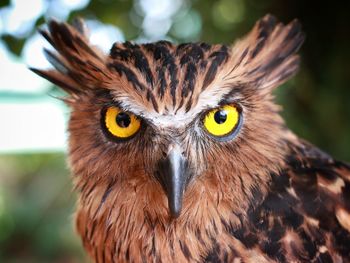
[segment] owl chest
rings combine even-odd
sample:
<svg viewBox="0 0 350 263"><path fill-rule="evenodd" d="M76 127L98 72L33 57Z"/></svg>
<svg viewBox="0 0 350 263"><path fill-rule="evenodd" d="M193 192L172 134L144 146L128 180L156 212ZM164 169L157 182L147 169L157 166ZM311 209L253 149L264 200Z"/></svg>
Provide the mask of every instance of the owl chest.
<svg viewBox="0 0 350 263"><path fill-rule="evenodd" d="M231 235L220 231L221 225L211 229L203 229L187 227L181 228L177 228L167 227L161 224L149 224L149 222L143 222L143 223L121 220L109 222L107 217L101 217L93 219L85 210L78 210L76 217L76 227L78 232L82 239L84 248L95 262L233 262L234 258L238 258L239 254L235 249L244 250L244 246L236 239Z"/></svg>

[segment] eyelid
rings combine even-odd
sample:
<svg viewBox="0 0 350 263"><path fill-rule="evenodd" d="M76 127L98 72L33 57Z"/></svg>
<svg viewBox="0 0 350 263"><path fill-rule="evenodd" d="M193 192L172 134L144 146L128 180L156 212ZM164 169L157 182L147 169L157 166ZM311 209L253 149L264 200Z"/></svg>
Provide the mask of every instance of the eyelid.
<svg viewBox="0 0 350 263"><path fill-rule="evenodd" d="M220 100L217 107L215 108L219 108L222 107L226 105L233 105L241 108L240 103L240 101L236 98L224 98Z"/></svg>
<svg viewBox="0 0 350 263"><path fill-rule="evenodd" d="M241 114L243 114L243 108L239 102L240 101L234 100L230 100L224 99L219 102L217 106L203 111L204 112L199 113L200 118L200 121L203 121L206 115L210 112L214 110L220 109L221 108L227 105L231 105L237 108L238 112Z"/></svg>
<svg viewBox="0 0 350 263"><path fill-rule="evenodd" d="M243 110L239 103L237 103L237 101L229 103L225 103L224 105L219 105L216 107L207 110L203 112L201 116L200 121L202 128L209 137L216 141L223 142L229 141L235 138L239 132L242 126L243 122ZM238 119L232 131L225 135L221 136L217 136L211 133L206 127L204 123L205 119L211 112L221 109L226 106L232 106L237 110L238 114Z"/></svg>
<svg viewBox="0 0 350 263"><path fill-rule="evenodd" d="M141 131L145 129L145 127L143 119L131 112L127 111L125 111L114 103L106 103L104 107L101 110L100 117L100 121L101 129L104 135L110 140L118 143L122 142L126 142L136 137ZM139 121L140 125L140 126L136 132L129 137L119 137L113 134L107 126L106 123L106 114L109 108L111 108L114 107L118 109L122 112L124 112L128 114L128 115L132 115Z"/></svg>
<svg viewBox="0 0 350 263"><path fill-rule="evenodd" d="M106 110L110 107L115 107L119 109L123 112L134 115L135 116L139 119L142 120L143 118L133 112L133 111L126 109L123 107L121 102L115 101L112 101L104 103L103 108L102 106L102 111L105 110Z"/></svg>

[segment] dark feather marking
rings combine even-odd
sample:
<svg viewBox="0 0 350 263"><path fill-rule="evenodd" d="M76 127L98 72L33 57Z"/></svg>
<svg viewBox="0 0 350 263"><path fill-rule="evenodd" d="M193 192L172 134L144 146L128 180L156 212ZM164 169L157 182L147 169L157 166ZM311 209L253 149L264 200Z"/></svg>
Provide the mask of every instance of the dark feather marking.
<svg viewBox="0 0 350 263"><path fill-rule="evenodd" d="M203 83L202 90L206 89L209 84L213 81L217 72L218 67L224 62L227 60L228 56L228 48L225 46L221 46L220 50L214 52L208 57L213 59L210 66L204 79Z"/></svg>
<svg viewBox="0 0 350 263"><path fill-rule="evenodd" d="M86 65L88 65L90 69L103 75L104 75L105 78L110 79L110 76L99 67L94 64L94 63L89 60L87 60L86 63Z"/></svg>
<svg viewBox="0 0 350 263"><path fill-rule="evenodd" d="M261 38L266 38L274 29L276 25L277 20L274 16L270 15L269 15L265 17L266 18L260 20L258 24L258 28L259 32L258 39Z"/></svg>
<svg viewBox="0 0 350 263"><path fill-rule="evenodd" d="M143 254L141 257L142 259L142 263L147 263L147 260L145 256Z"/></svg>
<svg viewBox="0 0 350 263"><path fill-rule="evenodd" d="M209 44L202 42L199 44L201 48L205 51L208 51L211 47Z"/></svg>
<svg viewBox="0 0 350 263"><path fill-rule="evenodd" d="M41 70L33 68L28 68L32 71L38 75L48 80L56 85L60 87L68 93L71 94L78 94L82 93L82 90L79 89L70 85L66 82L64 82L60 79L57 78L51 74L50 73L49 71Z"/></svg>
<svg viewBox="0 0 350 263"><path fill-rule="evenodd" d="M200 243L204 245L205 243L203 239L201 234L201 230L198 228L196 228L195 233L196 238L200 241Z"/></svg>
<svg viewBox="0 0 350 263"><path fill-rule="evenodd" d="M263 251L265 251L271 258L275 258L282 262L286 260L284 256L282 248L281 250L281 245L279 241L284 235L286 230L285 226L281 225L278 220L275 219L273 223L272 229L271 229L266 233L268 238L268 241L264 244L263 242Z"/></svg>
<svg viewBox="0 0 350 263"><path fill-rule="evenodd" d="M278 81L280 81L284 80L288 78L295 73L299 66L300 62L299 58L297 58L293 60L292 63L289 63L288 67L284 68L283 71L280 72L277 78L278 78Z"/></svg>
<svg viewBox="0 0 350 263"><path fill-rule="evenodd" d="M236 238L242 242L248 249L252 248L257 245L259 241L257 235L252 234L254 233L249 232L249 230L245 228L238 228L238 229L231 232L230 233Z"/></svg>
<svg viewBox="0 0 350 263"><path fill-rule="evenodd" d="M202 60L200 64L200 68L202 72L203 71L206 69L208 62L207 60Z"/></svg>
<svg viewBox="0 0 350 263"><path fill-rule="evenodd" d="M187 102L185 107L185 111L186 113L190 111L191 107L193 106L193 102L192 97L193 94L191 94L191 95Z"/></svg>
<svg viewBox="0 0 350 263"><path fill-rule="evenodd" d="M150 84L153 88L154 79L153 75L150 69L149 63L144 53L141 49L139 45L126 41L121 45L125 48L123 49L119 48L120 44L114 44L110 51L110 56L115 59L119 59L122 61L132 61L134 62L134 66L142 73L146 80L148 84Z"/></svg>
<svg viewBox="0 0 350 263"><path fill-rule="evenodd" d="M229 247L229 251L228 251L225 249L221 249L218 243L213 240L213 245L211 249L203 260L203 262L208 263L219 263L219 262L224 263L228 263L232 262L227 260L229 260L229 253L230 255L230 259L235 258L233 257L237 257L241 260L239 262L243 263L245 262L241 256L235 249L235 248L230 245Z"/></svg>
<svg viewBox="0 0 350 263"><path fill-rule="evenodd" d="M221 262L221 259L219 258L220 252L220 248L218 244L216 243L215 243L212 249L208 254L204 260L204 262L209 263L214 263Z"/></svg>
<svg viewBox="0 0 350 263"><path fill-rule="evenodd" d="M118 43L114 43L110 51L110 54L111 58L123 61L128 61L128 60L130 56L130 51L127 49L121 49L119 46L121 45Z"/></svg>
<svg viewBox="0 0 350 263"><path fill-rule="evenodd" d="M130 257L129 252L130 254L129 249L129 247L128 247L125 254L125 258L128 263L130 259Z"/></svg>
<svg viewBox="0 0 350 263"><path fill-rule="evenodd" d="M97 182L94 182L92 185L86 192L82 193L82 194L84 198L85 199L86 199L91 195L92 191L96 188Z"/></svg>
<svg viewBox="0 0 350 263"><path fill-rule="evenodd" d="M291 24L291 28L288 33L284 40L285 43L287 43L292 40L298 35L302 35L301 30L301 25L297 20L293 20Z"/></svg>
<svg viewBox="0 0 350 263"><path fill-rule="evenodd" d="M98 263L99 263L98 252L96 245L94 248L94 254L95 262Z"/></svg>
<svg viewBox="0 0 350 263"><path fill-rule="evenodd" d="M52 47L56 48L56 46L52 39L51 35L50 34L47 30L42 29L38 29L38 32L49 42Z"/></svg>
<svg viewBox="0 0 350 263"><path fill-rule="evenodd" d="M176 48L175 55L178 56L179 56L184 53L190 48L191 44L192 43L183 43L179 44Z"/></svg>
<svg viewBox="0 0 350 263"><path fill-rule="evenodd" d="M331 241L334 246L334 247L339 254L345 258L349 260L350 260L350 246L349 248L350 240L350 232L346 231L333 216L334 222L333 226L332 226L330 232L331 230L333 235Z"/></svg>
<svg viewBox="0 0 350 263"><path fill-rule="evenodd" d="M139 45L131 42L130 41L126 41L122 43L123 47L127 49L132 50L136 48L139 48Z"/></svg>
<svg viewBox="0 0 350 263"><path fill-rule="evenodd" d="M105 249L104 249L101 251L102 255L102 263L105 263L106 262Z"/></svg>
<svg viewBox="0 0 350 263"><path fill-rule="evenodd" d="M160 46L161 45L169 47L173 46L173 44L169 41L165 40L161 40L157 42Z"/></svg>
<svg viewBox="0 0 350 263"><path fill-rule="evenodd" d="M113 254L115 255L119 255L120 253L121 248L121 244L119 241L116 247L116 253Z"/></svg>
<svg viewBox="0 0 350 263"><path fill-rule="evenodd" d="M242 192L245 197L249 197L249 195L247 193L245 185L243 181L242 175L240 174L238 174L238 178L240 183L240 185ZM254 202L256 201L258 200L254 200Z"/></svg>
<svg viewBox="0 0 350 263"><path fill-rule="evenodd" d="M289 187L289 178L284 174L282 175L273 175L271 176L274 183L270 190L269 195L265 198L264 203L264 208L268 211L273 211L277 215L282 216L287 214L292 213L291 209L296 206L297 200L286 191L286 188Z"/></svg>
<svg viewBox="0 0 350 263"><path fill-rule="evenodd" d="M151 251L151 255L149 256L156 256L156 252L155 241L155 236L153 233L152 242Z"/></svg>
<svg viewBox="0 0 350 263"><path fill-rule="evenodd" d="M184 82L182 88L181 96L184 97L186 97L187 96L189 92L193 93L195 83L197 72L197 68L193 62L191 62L187 64L186 71L184 78Z"/></svg>
<svg viewBox="0 0 350 263"><path fill-rule="evenodd" d="M202 49L199 45L194 43L189 43L191 44L185 44L182 46L187 48L184 50L186 50L180 60L180 65L183 66L188 63L191 62L197 63L203 58L204 54ZM178 53L178 50L181 50L181 48L178 48L177 51Z"/></svg>
<svg viewBox="0 0 350 263"><path fill-rule="evenodd" d="M281 45L276 53L278 53L278 56L274 56L269 62L259 67L254 69L246 75L250 75L254 73L258 70L263 73L270 72L273 70L285 60L298 51L302 44L304 40L304 36L302 32L300 30L300 25L296 22L294 23L293 23L288 35L287 36L288 42L286 39L283 41L287 41L287 43ZM293 39L290 38L293 37Z"/></svg>
<svg viewBox="0 0 350 263"><path fill-rule="evenodd" d="M162 67L158 66L156 70L158 78L159 83L158 94L161 99L163 99L165 92L167 83L165 78L164 69Z"/></svg>
<svg viewBox="0 0 350 263"><path fill-rule="evenodd" d="M150 69L148 61L145 56L143 52L139 49L135 49L133 52L135 67L141 71L139 72L142 72L146 79L147 83L151 85L153 88L154 79L153 75Z"/></svg>
<svg viewBox="0 0 350 263"><path fill-rule="evenodd" d="M218 233L218 229L214 220L213 219L211 223L213 227L215 233Z"/></svg>
<svg viewBox="0 0 350 263"><path fill-rule="evenodd" d="M178 84L178 81L176 77L177 71L177 70L174 65L174 69L171 65L169 68L169 72L170 71L172 67L173 69L171 77L170 92L171 90L172 100L173 106L177 105L176 104L176 88ZM175 73L176 71L176 75Z"/></svg>
<svg viewBox="0 0 350 263"><path fill-rule="evenodd" d="M145 89L144 85L141 84L138 79L134 72L129 68L126 66L122 64L117 62L113 62L108 65L108 67L115 69L119 74L120 76L124 74L129 82L132 83L135 89L141 91L145 90Z"/></svg>
<svg viewBox="0 0 350 263"><path fill-rule="evenodd" d="M230 76L233 71L240 65L241 65L242 62L244 58L245 58L249 51L249 48L246 48L241 55L238 61L235 65L228 73L224 78L225 80L227 76Z"/></svg>
<svg viewBox="0 0 350 263"><path fill-rule="evenodd" d="M287 212L283 217L282 219L284 224L289 227L296 229L301 226L304 221L304 220L303 216L298 213L292 208L287 211Z"/></svg>
<svg viewBox="0 0 350 263"><path fill-rule="evenodd" d="M68 47L74 51L74 53L80 54L79 53L79 49L78 51L74 43L77 43L80 49L82 49L87 52L92 56L97 59L101 61L101 59L83 40L78 36L79 37L74 37L74 36L66 23L59 23L53 20L52 19L49 23L49 29L51 34L51 38L54 42L57 41L63 41L65 47L69 46ZM69 55L65 49L61 48L56 45L55 48L66 55ZM69 57L66 58L69 59Z"/></svg>
<svg viewBox="0 0 350 263"><path fill-rule="evenodd" d="M87 235L88 240L92 240L93 235L95 231L96 225L97 227L97 222L94 220L93 219L92 226L90 229L90 232L88 232L88 237Z"/></svg>
<svg viewBox="0 0 350 263"><path fill-rule="evenodd" d="M184 104L184 99L182 96L180 103L175 111L175 114L177 114L177 112L181 109Z"/></svg>
<svg viewBox="0 0 350 263"><path fill-rule="evenodd" d="M93 218L95 218L100 210L102 206L105 202L112 190L114 186L115 182L112 180L111 180L108 185L102 197L99 205L94 214Z"/></svg>
<svg viewBox="0 0 350 263"><path fill-rule="evenodd" d="M241 55L239 60L233 69L237 68L242 62L248 53L249 52L249 48L247 47L243 52Z"/></svg>
<svg viewBox="0 0 350 263"><path fill-rule="evenodd" d="M152 104L154 109L155 109L156 112L159 112L159 110L157 102L154 96L150 90L147 90L147 94L146 97L149 102L150 100Z"/></svg>
<svg viewBox="0 0 350 263"><path fill-rule="evenodd" d="M226 224L224 224L226 230L242 242L248 248L257 246L270 257L280 262L285 262L288 260L285 255L280 240L284 237L286 229L294 230L299 236L302 241L302 246L298 247L292 242L290 246L293 255L303 262L317 260L319 247L326 244L325 231L330 231L334 239L333 243L337 253L346 258L350 258L350 249L346 244L350 244L350 233L341 227L336 219L332 208L334 203L326 193L317 187L317 179L316 175L321 176L323 174L333 180L332 173L336 174L334 167L343 165L332 162L329 156L318 150L305 144L305 148L299 148L287 158L288 168L277 175L271 174L272 182L269 193L261 204L257 206L254 203L248 210L248 219L244 218L241 219L241 227L232 229ZM308 225L308 231L305 231L303 226L305 213L311 217L319 220L319 228ZM291 195L286 189L292 187L296 193L298 199ZM259 200L259 190L254 195ZM327 259L327 253L323 256Z"/></svg>
<svg viewBox="0 0 350 263"><path fill-rule="evenodd" d="M326 253L320 253L320 254L316 260L317 263L333 263L333 262L332 258L328 252L324 252Z"/></svg>
<svg viewBox="0 0 350 263"><path fill-rule="evenodd" d="M251 76L259 72L264 74L268 74L269 73L282 63L285 58L284 57L274 56L274 58L270 60L266 64L260 65L247 72L245 75L247 76ZM257 82L258 82L256 79L254 80Z"/></svg>
<svg viewBox="0 0 350 263"><path fill-rule="evenodd" d="M137 69L145 76L147 83L149 83L152 87L153 85L154 80L153 79L153 75L150 69L148 60L147 60L145 55L142 50L141 50L139 45L126 41L123 45L126 49L130 50L130 59L134 61L134 64Z"/></svg>
<svg viewBox="0 0 350 263"><path fill-rule="evenodd" d="M113 225L114 224L109 224L106 228L105 232L104 243L106 243L108 238L109 238L111 234L113 234L112 230L111 232ZM110 210L107 217L107 223L108 221L109 219L110 221L111 212L112 214L112 209L110 209Z"/></svg>
<svg viewBox="0 0 350 263"><path fill-rule="evenodd" d="M48 24L50 34L44 30L39 31L44 37L54 48L65 56L68 61L71 55L67 50L67 47L72 50L74 53L78 54L80 53L76 46L77 45L79 49L86 51L90 55L95 58L101 61L101 59L91 48L86 42L81 39L79 31L77 31L78 35L74 36L74 32L70 29L68 25L64 23L60 23L52 19ZM58 45L55 43L61 43Z"/></svg>
<svg viewBox="0 0 350 263"><path fill-rule="evenodd" d="M223 252L223 263L228 263L228 253L225 249Z"/></svg>
<svg viewBox="0 0 350 263"><path fill-rule="evenodd" d="M71 33L68 29L66 25L64 23L60 23L54 20L50 20L48 24L48 27L51 34L51 38L55 41L63 41L65 44L67 46L76 52L78 52L73 42L74 37L73 37Z"/></svg>
<svg viewBox="0 0 350 263"><path fill-rule="evenodd" d="M285 58L291 57L290 56L298 51L303 43L305 39L305 36L301 33L297 36L299 37L295 37L292 44L290 44L290 46L281 54L279 55Z"/></svg>
<svg viewBox="0 0 350 263"><path fill-rule="evenodd" d="M186 243L181 242L181 240L179 240L179 242L181 250L186 258L186 259L190 260L192 257L192 256L188 247L186 244Z"/></svg>
<svg viewBox="0 0 350 263"><path fill-rule="evenodd" d="M112 262L116 262L114 261L115 255L118 255L114 252L116 252L116 249L112 250L114 249L110 249L110 257L112 261ZM114 245L113 247L116 248L116 243L114 242L113 241Z"/></svg>
<svg viewBox="0 0 350 263"><path fill-rule="evenodd" d="M308 255L307 254L307 259L311 259L315 257L317 252L317 247L311 236L310 237L302 228L298 233L300 236L303 242L304 247L305 251ZM302 256L300 259L304 259ZM302 255L301 253L300 257Z"/></svg>
<svg viewBox="0 0 350 263"><path fill-rule="evenodd" d="M93 51L93 49L90 49L92 48L85 43L87 42L85 42L79 37L74 39L75 42L78 43L79 48L84 50L92 56L100 61L102 61L102 58L98 56L96 52Z"/></svg>
<svg viewBox="0 0 350 263"><path fill-rule="evenodd" d="M266 38L262 38L258 40L256 45L254 49L251 52L251 59L252 59L258 55L258 54L262 49L266 41Z"/></svg>
<svg viewBox="0 0 350 263"><path fill-rule="evenodd" d="M161 60L163 70L166 68L170 77L170 92L172 97L173 107L176 103L176 89L178 82L177 77L178 71L173 54L170 52L169 47L170 46L169 42L165 41L162 41L151 44L145 44L144 46L149 52L153 53L153 58L157 61Z"/></svg>
<svg viewBox="0 0 350 263"><path fill-rule="evenodd" d="M252 197L253 208L255 204L261 204L263 200L264 197L260 188L258 185L254 185L256 186L253 186L250 190Z"/></svg>
<svg viewBox="0 0 350 263"><path fill-rule="evenodd" d="M347 210L350 211L350 184L349 182L344 180L345 181L345 185L342 189L342 196L344 205Z"/></svg>
<svg viewBox="0 0 350 263"><path fill-rule="evenodd" d="M237 94L242 90L246 90L247 88L246 86L240 85L236 85L238 86L233 86L229 92L222 97L219 103L219 105L224 105L230 103L235 94Z"/></svg>
<svg viewBox="0 0 350 263"><path fill-rule="evenodd" d="M83 19L79 18L74 18L72 22L72 26L81 34L83 35L87 35L86 28L85 24Z"/></svg>

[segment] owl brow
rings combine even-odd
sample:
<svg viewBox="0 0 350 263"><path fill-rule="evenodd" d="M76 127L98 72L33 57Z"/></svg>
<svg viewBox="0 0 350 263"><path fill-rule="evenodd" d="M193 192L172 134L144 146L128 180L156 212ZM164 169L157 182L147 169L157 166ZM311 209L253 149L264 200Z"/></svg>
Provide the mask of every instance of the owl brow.
<svg viewBox="0 0 350 263"><path fill-rule="evenodd" d="M129 82L133 85L135 90L142 91L146 90L146 87L142 84L140 82L137 76L134 71L125 65L119 62L111 62L113 63L109 63L108 66L109 68L113 68L120 76L124 75Z"/></svg>
<svg viewBox="0 0 350 263"><path fill-rule="evenodd" d="M120 101L116 100L109 100L111 101L106 101L106 102L102 104L102 109L105 108L112 107L116 107L120 109L121 111L125 112L130 113L136 116L141 117L140 114L139 114L128 107L125 107ZM143 116L142 118L144 119Z"/></svg>
<svg viewBox="0 0 350 263"><path fill-rule="evenodd" d="M229 92L223 95L223 96L218 103L219 107L220 106L224 105L229 104L237 100L236 95L237 95L239 90L243 90L245 87L245 85L234 85Z"/></svg>

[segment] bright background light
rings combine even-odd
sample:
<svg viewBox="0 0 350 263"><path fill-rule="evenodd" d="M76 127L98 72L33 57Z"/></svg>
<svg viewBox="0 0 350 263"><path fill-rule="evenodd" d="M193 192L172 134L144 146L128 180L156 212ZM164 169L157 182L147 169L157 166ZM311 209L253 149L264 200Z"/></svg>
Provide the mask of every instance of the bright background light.
<svg viewBox="0 0 350 263"><path fill-rule="evenodd" d="M36 31L35 26L37 19L42 16L48 19L53 18L61 20L66 20L71 12L84 8L89 4L90 0L55 0L51 1L39 0L12 0L9 6L0 8L0 35L10 35L18 39L26 38L20 57L17 57L10 52L4 43L0 39L0 68L1 72L0 85L0 122L7 125L2 125L0 140L0 153L15 152L60 151L65 150L66 145L67 109L64 105L50 96L52 85L45 80L37 76L28 70L28 66L39 68L51 68L42 51L44 47L52 49L43 37ZM168 35L169 31L175 36L181 39L187 38L189 39L198 37L201 29L201 17L194 11L190 11L187 1L181 0L135 0L132 12L136 15L142 31L135 40L139 43L172 38ZM122 31L114 25L100 22L95 17L87 16L86 22L90 32L90 42L101 48L104 52L108 52L113 43L126 41Z"/></svg>

